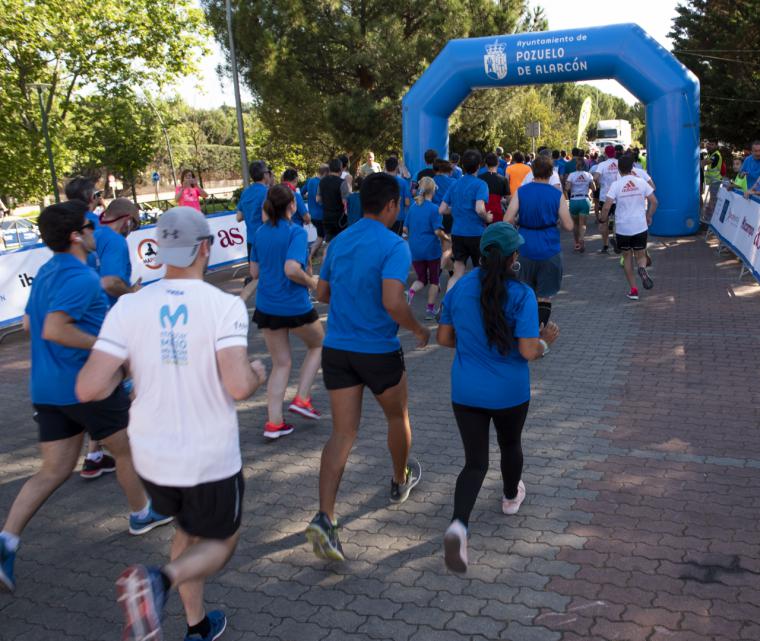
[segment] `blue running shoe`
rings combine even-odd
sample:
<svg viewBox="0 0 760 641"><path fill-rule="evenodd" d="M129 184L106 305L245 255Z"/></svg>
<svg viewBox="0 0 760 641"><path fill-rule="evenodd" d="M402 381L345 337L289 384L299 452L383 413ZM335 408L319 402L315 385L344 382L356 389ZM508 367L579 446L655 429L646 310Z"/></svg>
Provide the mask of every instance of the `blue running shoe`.
<svg viewBox="0 0 760 641"><path fill-rule="evenodd" d="M155 512L150 507L148 515L144 518L140 518L132 513L129 518L129 533L133 535L142 535L158 527L168 524L173 520L173 516L164 516Z"/></svg>
<svg viewBox="0 0 760 641"><path fill-rule="evenodd" d="M209 634L205 636L201 636L197 634L190 635L186 635L185 641L214 641L220 637L226 629L227 621L225 614L219 610L215 610L206 614L210 624L210 630Z"/></svg>
<svg viewBox="0 0 760 641"><path fill-rule="evenodd" d="M125 627L121 641L162 641L161 622L162 614L167 595L164 589L159 569L154 567L149 568L142 565L136 565L128 568L120 576L116 582L117 600L124 612L125 618Z"/></svg>
<svg viewBox="0 0 760 641"><path fill-rule="evenodd" d="M0 538L0 591L14 592L16 585L14 575L14 566L16 554L7 549L4 541Z"/></svg>
<svg viewBox="0 0 760 641"><path fill-rule="evenodd" d="M339 561L344 561L345 558L338 534L338 523L332 523L327 515L319 511L307 527L305 534L308 541L312 544L314 553L318 558Z"/></svg>

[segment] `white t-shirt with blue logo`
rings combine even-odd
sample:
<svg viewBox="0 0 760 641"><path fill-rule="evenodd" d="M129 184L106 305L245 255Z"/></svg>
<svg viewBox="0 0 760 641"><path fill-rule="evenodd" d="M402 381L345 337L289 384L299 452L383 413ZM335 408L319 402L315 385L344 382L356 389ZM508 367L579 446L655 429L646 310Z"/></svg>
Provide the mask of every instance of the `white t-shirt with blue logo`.
<svg viewBox="0 0 760 641"><path fill-rule="evenodd" d="M136 395L131 407L128 431L135 469L141 477L155 484L174 487L189 487L234 476L242 467L235 402L225 389L218 373L216 352L229 347L248 346L248 318L243 300L200 280L170 279L152 284L135 293L122 296L107 315L94 349L128 361Z"/></svg>

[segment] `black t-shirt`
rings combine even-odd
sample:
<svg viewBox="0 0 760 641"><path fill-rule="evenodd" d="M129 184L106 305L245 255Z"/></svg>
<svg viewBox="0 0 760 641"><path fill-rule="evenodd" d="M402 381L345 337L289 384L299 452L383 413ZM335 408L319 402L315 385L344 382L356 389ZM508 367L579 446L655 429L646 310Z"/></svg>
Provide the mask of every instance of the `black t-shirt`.
<svg viewBox="0 0 760 641"><path fill-rule="evenodd" d="M324 221L330 223L337 223L344 212L343 193L342 185L344 181L340 176L330 174L321 179L319 186L319 192L322 202Z"/></svg>
<svg viewBox="0 0 760 641"><path fill-rule="evenodd" d="M510 189L508 180L504 177L496 173L486 172L478 177L488 185L490 197L491 196L497 195L501 197L510 195Z"/></svg>

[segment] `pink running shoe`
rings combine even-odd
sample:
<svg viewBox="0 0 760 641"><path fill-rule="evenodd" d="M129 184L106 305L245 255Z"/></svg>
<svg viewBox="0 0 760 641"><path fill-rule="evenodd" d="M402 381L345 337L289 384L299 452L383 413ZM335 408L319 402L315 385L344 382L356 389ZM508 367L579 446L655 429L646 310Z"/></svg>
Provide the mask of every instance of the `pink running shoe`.
<svg viewBox="0 0 760 641"><path fill-rule="evenodd" d="M513 515L517 513L526 496L526 490L524 484L521 479L518 484L518 489L516 497L512 499L502 498L502 510L505 515Z"/></svg>

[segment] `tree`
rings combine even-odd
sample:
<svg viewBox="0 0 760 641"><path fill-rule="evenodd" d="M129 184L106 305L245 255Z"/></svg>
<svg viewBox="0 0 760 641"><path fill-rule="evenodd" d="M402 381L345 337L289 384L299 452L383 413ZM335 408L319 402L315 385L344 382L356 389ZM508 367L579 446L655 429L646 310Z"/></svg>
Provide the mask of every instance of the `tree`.
<svg viewBox="0 0 760 641"><path fill-rule="evenodd" d="M238 60L243 76L259 100L261 117L275 140L301 144L314 158L324 158L342 149L352 152L354 159L370 147L379 153L400 148L400 99L449 39L514 31L525 12L527 1L497 3L490 0L349 0L342 2L303 0L239 0L235 14L235 31ZM224 0L204 0L208 18L221 44L227 46Z"/></svg>
<svg viewBox="0 0 760 641"><path fill-rule="evenodd" d="M760 110L757 101L757 88L760 83L760 56L756 45L760 38L760 0L692 0L687 4L678 5L670 36L673 40L675 55L699 78L701 85L701 128L703 136L739 147L746 145L760 134Z"/></svg>
<svg viewBox="0 0 760 641"><path fill-rule="evenodd" d="M121 176L130 187L133 198L136 202L136 185L151 161L155 158L161 141L159 135L157 118L151 107L128 91L113 92L108 96L95 96L81 99L76 102L74 109L78 120L91 123L78 141L79 146L77 158L83 168L105 168Z"/></svg>
<svg viewBox="0 0 760 641"><path fill-rule="evenodd" d="M102 0L96 4L81 0L2 0L2 18L0 22L0 149L0 193L9 193L18 198L40 197L49 192L50 182L40 128L40 108L30 84L45 83L51 86L45 94L44 108L49 120L55 159L59 174L65 174L74 158L68 149L80 147L74 140L92 124L72 121L72 106L82 93L107 96L114 88L146 84L162 85L191 70L196 51L202 46L203 14L191 0Z"/></svg>

